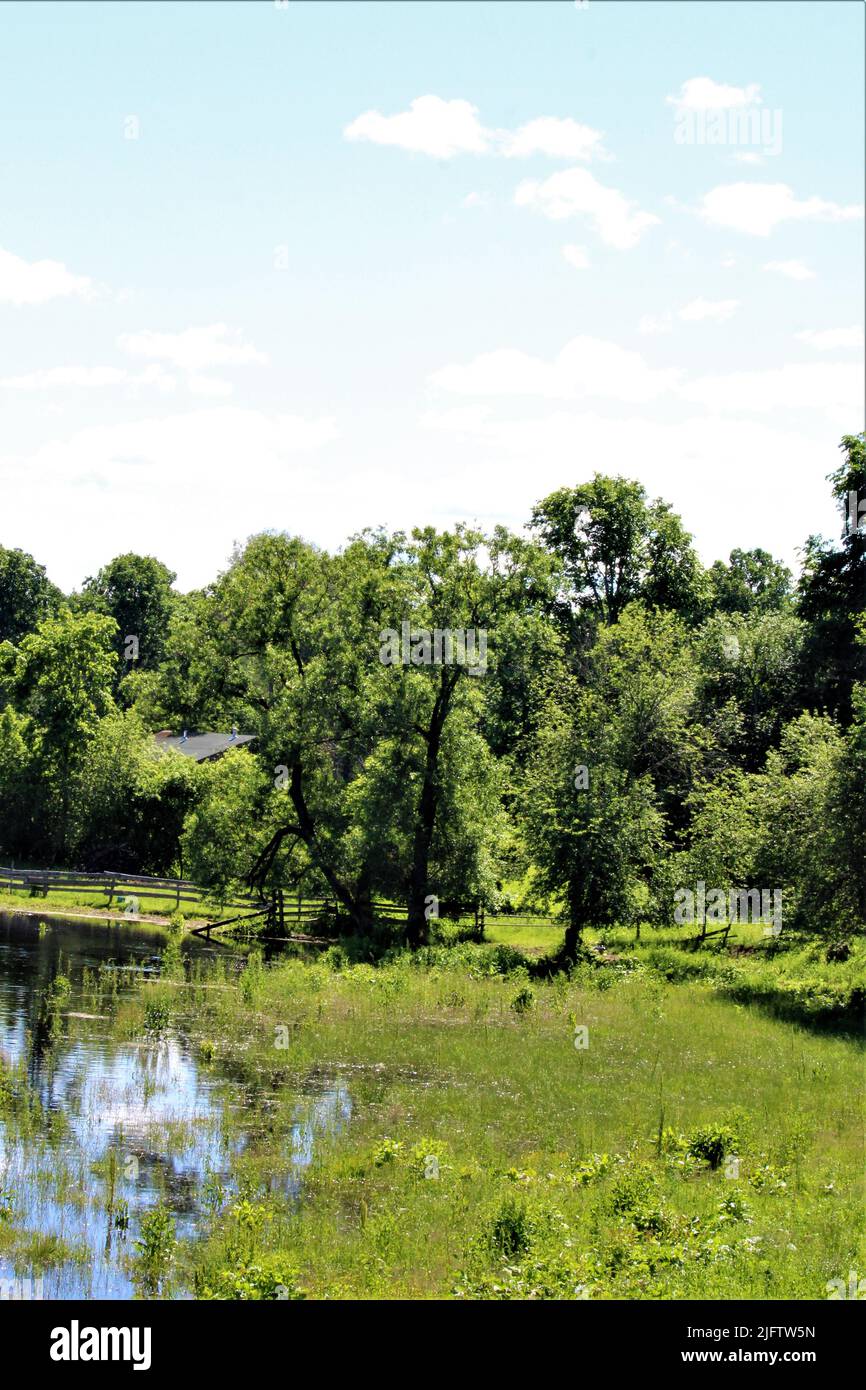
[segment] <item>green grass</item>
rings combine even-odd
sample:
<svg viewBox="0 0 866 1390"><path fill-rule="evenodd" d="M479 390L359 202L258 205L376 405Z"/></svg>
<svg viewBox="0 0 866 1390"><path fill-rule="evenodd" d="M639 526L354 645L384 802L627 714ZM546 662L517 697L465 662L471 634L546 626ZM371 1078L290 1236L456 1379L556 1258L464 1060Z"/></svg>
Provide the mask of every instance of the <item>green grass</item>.
<svg viewBox="0 0 866 1390"><path fill-rule="evenodd" d="M117 1026L132 1036L144 1027L145 1006L163 1005L215 1075L246 1083L270 1102L234 1170L234 1191L220 1194L201 1240L181 1245L173 1278L203 1296L344 1298L825 1298L827 1281L864 1266L864 1250L856 1248L863 1204L862 1047L857 1040L786 1022L725 996L711 978L674 979L636 959L545 981L508 967L513 951L460 945L396 958L381 966L341 964L338 950L321 962L290 961L249 968L236 988L180 990L155 982L119 1009ZM297 1202L287 1188L303 1093L343 1082L352 1096L352 1121L317 1138ZM781 978L824 968L803 949L758 964ZM646 949L694 958L679 947L647 943ZM588 1048L574 1047L580 1027L588 1028Z"/></svg>
<svg viewBox="0 0 866 1390"><path fill-rule="evenodd" d="M553 926L543 923L512 921L505 917L499 917L494 919L489 919L485 926L485 940L495 944L506 944L531 953L552 954L562 945L564 934L564 927Z"/></svg>
<svg viewBox="0 0 866 1390"><path fill-rule="evenodd" d="M90 912L101 916L108 912L120 916L124 915L124 905L118 901L118 892L109 904L109 892L84 892L73 890L49 890L45 896L24 891L4 890L0 894L0 910L17 911L28 909L44 912L70 910L74 912ZM126 897L134 896L138 901L139 914L167 919L175 909L174 898L157 897L127 888ZM221 915L222 911L217 905L203 900L196 903L181 901L180 910L188 920L203 920Z"/></svg>

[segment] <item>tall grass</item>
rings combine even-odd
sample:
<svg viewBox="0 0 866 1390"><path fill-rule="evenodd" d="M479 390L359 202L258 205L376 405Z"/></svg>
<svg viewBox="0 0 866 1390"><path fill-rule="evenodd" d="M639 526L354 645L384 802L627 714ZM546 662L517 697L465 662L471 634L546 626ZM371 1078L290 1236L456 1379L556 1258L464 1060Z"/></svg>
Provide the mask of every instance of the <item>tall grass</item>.
<svg viewBox="0 0 866 1390"><path fill-rule="evenodd" d="M337 947L316 962L293 960L247 970L239 986L219 989L152 984L119 1011L118 1027L143 1029L146 1009L160 1003L198 1052L203 1064L263 1098L262 1121L235 1162L233 1187L212 1203L204 1234L178 1251L178 1270L201 1296L233 1297L706 1298L823 1298L827 1282L865 1264L857 1243L863 1198L862 1056L859 1040L782 1020L728 996L723 959L653 945L603 970L588 964L569 977L534 978L513 950L465 945L394 956L383 965L351 964ZM352 1119L315 1133L311 1159L300 1136L300 1097L341 1084L352 1099ZM778 981L823 975L820 953L807 947L754 961L742 957L726 963ZM857 961L827 967L827 983L850 989ZM675 969L681 958L705 963L693 972Z"/></svg>

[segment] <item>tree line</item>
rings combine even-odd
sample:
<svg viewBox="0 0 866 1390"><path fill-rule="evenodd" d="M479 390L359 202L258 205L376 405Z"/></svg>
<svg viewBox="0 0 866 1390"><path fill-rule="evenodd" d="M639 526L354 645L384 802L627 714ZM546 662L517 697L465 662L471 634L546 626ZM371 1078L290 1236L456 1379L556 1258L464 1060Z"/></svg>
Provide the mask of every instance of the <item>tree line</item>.
<svg viewBox="0 0 866 1390"><path fill-rule="evenodd" d="M363 531L334 555L282 530L253 535L209 586L180 594L170 570L154 557L124 553L65 596L29 554L0 547L0 859L44 865L185 875L225 893L244 881L334 897L351 931L370 932L377 896L406 903L406 942L419 947L430 937L430 902L540 903L564 918L566 956L574 957L586 925L671 921L676 889L692 883L782 889L788 923L841 936L866 926L866 533L860 524L866 490L866 436L844 436L840 464L828 479L841 514L837 538L807 537L799 579L763 549L733 550L728 560L704 567L679 516L634 480L601 474L541 499L521 536L502 527ZM253 745L202 765L154 741L155 731L231 728L257 735ZM484 637L484 669L454 654L453 633ZM399 659L385 659L386 634L404 634Z"/></svg>

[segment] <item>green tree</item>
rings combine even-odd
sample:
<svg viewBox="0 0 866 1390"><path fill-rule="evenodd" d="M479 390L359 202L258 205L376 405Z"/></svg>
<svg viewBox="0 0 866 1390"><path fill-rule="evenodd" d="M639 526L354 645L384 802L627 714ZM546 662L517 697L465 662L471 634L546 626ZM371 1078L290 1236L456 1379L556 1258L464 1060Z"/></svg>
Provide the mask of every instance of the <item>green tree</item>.
<svg viewBox="0 0 866 1390"><path fill-rule="evenodd" d="M608 737L593 708L585 708L578 692L573 690L568 709L551 705L524 774L522 805L525 836L541 888L564 901L568 917L562 956L567 963L576 961L584 928L637 920L646 903L638 886L651 878L661 851L664 828L649 775L635 777L617 763L615 740Z"/></svg>
<svg viewBox="0 0 866 1390"><path fill-rule="evenodd" d="M5 864L12 857L28 857L34 842L34 816L39 804L39 791L37 772L31 747L32 731L30 719L8 706L0 712L0 856Z"/></svg>
<svg viewBox="0 0 866 1390"><path fill-rule="evenodd" d="M711 590L711 607L724 613L739 613L764 612L786 608L791 603L792 589L792 578L790 570L771 556L767 551L759 548L748 550L734 548L730 553L729 564L717 560L710 568L708 574Z"/></svg>
<svg viewBox="0 0 866 1390"><path fill-rule="evenodd" d="M197 802L186 818L182 836L183 863L186 874L198 883L210 886L217 896L225 899L242 881L244 867L252 861L260 844L260 819L262 803L270 785L260 764L245 748L229 752L219 759L198 768Z"/></svg>
<svg viewBox="0 0 866 1390"><path fill-rule="evenodd" d="M757 780L760 791L760 843L756 873L762 881L782 887L786 918L793 926L819 933L847 935L866 927L866 687L857 685L853 692L853 719L845 732L828 717L802 713L785 728L779 749L770 751L765 771Z"/></svg>
<svg viewBox="0 0 866 1390"><path fill-rule="evenodd" d="M678 617L634 604L625 608L618 622L600 630L588 661L584 682L564 680L550 702L528 764L520 804L527 844L544 889L563 898L569 915L564 957L574 959L584 927L631 921L650 915L655 881L662 864L665 831L671 819L675 820L703 755L703 737L693 718L695 671L685 631Z"/></svg>
<svg viewBox="0 0 866 1390"><path fill-rule="evenodd" d="M715 614L705 623L695 638L702 719L717 735L729 760L753 772L761 769L768 749L778 743L782 727L801 708L803 653L807 627L793 612L773 610L762 612L756 610L750 613Z"/></svg>
<svg viewBox="0 0 866 1390"><path fill-rule="evenodd" d="M803 657L808 704L829 711L847 724L852 717L852 693L854 684L866 680L866 649L857 642L866 607L866 434L844 436L840 445L844 462L829 476L842 520L842 540L839 546L812 535L805 544L803 572L800 581L798 611L809 627Z"/></svg>
<svg viewBox="0 0 866 1390"><path fill-rule="evenodd" d="M45 841L41 847L65 859L68 843L69 819L74 780L100 719L114 708L111 691L117 663L113 648L117 625L113 619L95 614L75 614L63 607L57 616L43 620L36 631L24 637L17 648L8 642L0 646L0 688L19 713L29 716L33 733L33 748L39 773L42 797L41 820Z"/></svg>
<svg viewBox="0 0 866 1390"><path fill-rule="evenodd" d="M81 594L76 596L76 605L80 610L102 613L112 617L117 624L117 649L121 664L118 671L127 674L136 669L149 670L158 665L165 648L174 598L172 588L176 575L157 559L130 552L117 557L84 582Z"/></svg>
<svg viewBox="0 0 866 1390"><path fill-rule="evenodd" d="M685 847L670 855L658 887L658 918L665 923L673 920L674 894L679 888L695 891L698 881L704 881L707 891L756 886L755 865L761 835L758 808L758 783L755 776L735 767L729 767L695 785L687 800L690 816Z"/></svg>
<svg viewBox="0 0 866 1390"><path fill-rule="evenodd" d="M702 614L706 601L706 581L690 537L669 505L659 499L648 505L644 487L638 482L596 473L591 482L571 488L562 488L546 497L533 509L532 524L550 550L561 559L566 586L565 599L581 613L605 624L614 623L627 603L641 598L648 604L670 608L692 621Z"/></svg>
<svg viewBox="0 0 866 1390"><path fill-rule="evenodd" d="M203 768L172 748L160 748L133 711L112 711L99 721L88 741L74 780L70 817L69 848L77 863L89 870L107 868L147 874L184 876L180 843L186 815L195 807Z"/></svg>
<svg viewBox="0 0 866 1390"><path fill-rule="evenodd" d="M36 563L33 557L19 549L6 549L0 545L0 641L18 642L27 634L33 631L44 618L56 611L63 598L61 591L48 580L44 567Z"/></svg>
<svg viewBox="0 0 866 1390"><path fill-rule="evenodd" d="M463 634L481 662L481 644L502 618L525 608L539 549L501 531L489 538L460 526L452 532L418 531L411 537L373 532L357 537L335 557L285 535L254 536L202 602L195 624L206 630L211 698L226 709L242 709L259 738L256 755L283 797L280 804L268 790L261 821L262 843L250 873L252 883L302 882L326 889L358 932L369 928L373 892L392 892L407 902L408 936L414 945L427 939L430 886L463 884L463 897L479 892L490 882L491 817L473 813L460 784L474 785L480 806L490 804L486 789L495 783L492 759L475 737L484 718L483 678L460 657ZM454 634L453 660L433 646L445 631ZM456 746L475 749L471 763L450 755Z"/></svg>

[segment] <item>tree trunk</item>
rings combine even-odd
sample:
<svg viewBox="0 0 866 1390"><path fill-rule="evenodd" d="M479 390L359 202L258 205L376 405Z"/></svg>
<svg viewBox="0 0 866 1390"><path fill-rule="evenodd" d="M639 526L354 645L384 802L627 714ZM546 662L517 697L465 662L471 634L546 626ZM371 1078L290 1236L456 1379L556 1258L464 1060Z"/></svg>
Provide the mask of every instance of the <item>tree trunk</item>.
<svg viewBox="0 0 866 1390"><path fill-rule="evenodd" d="M372 895L372 875L371 866L365 862L362 867L354 887L354 893L353 924L356 932L361 935L366 935L372 930L373 924Z"/></svg>
<svg viewBox="0 0 866 1390"><path fill-rule="evenodd" d="M429 941L429 923L426 911L430 850L439 798L438 763L443 728L450 709L450 702L457 676L443 670L439 690L433 708L428 729L424 735L426 742L425 770L418 806L407 900L407 944L414 950Z"/></svg>
<svg viewBox="0 0 866 1390"><path fill-rule="evenodd" d="M289 785L289 794L298 819L296 824L284 826L278 830L257 857L247 877L247 883L264 897L266 880L271 870L279 848L286 836L297 836L305 845L311 858L332 891L337 902L349 919L354 931L363 931L369 928L371 920L369 904L359 903L325 858L316 835L315 824L303 794L301 763L295 759L292 764Z"/></svg>
<svg viewBox="0 0 866 1390"><path fill-rule="evenodd" d="M563 958L568 965L576 963L581 946L584 917L579 884L572 880L569 885L568 897L569 903L569 921L566 930L563 951Z"/></svg>

